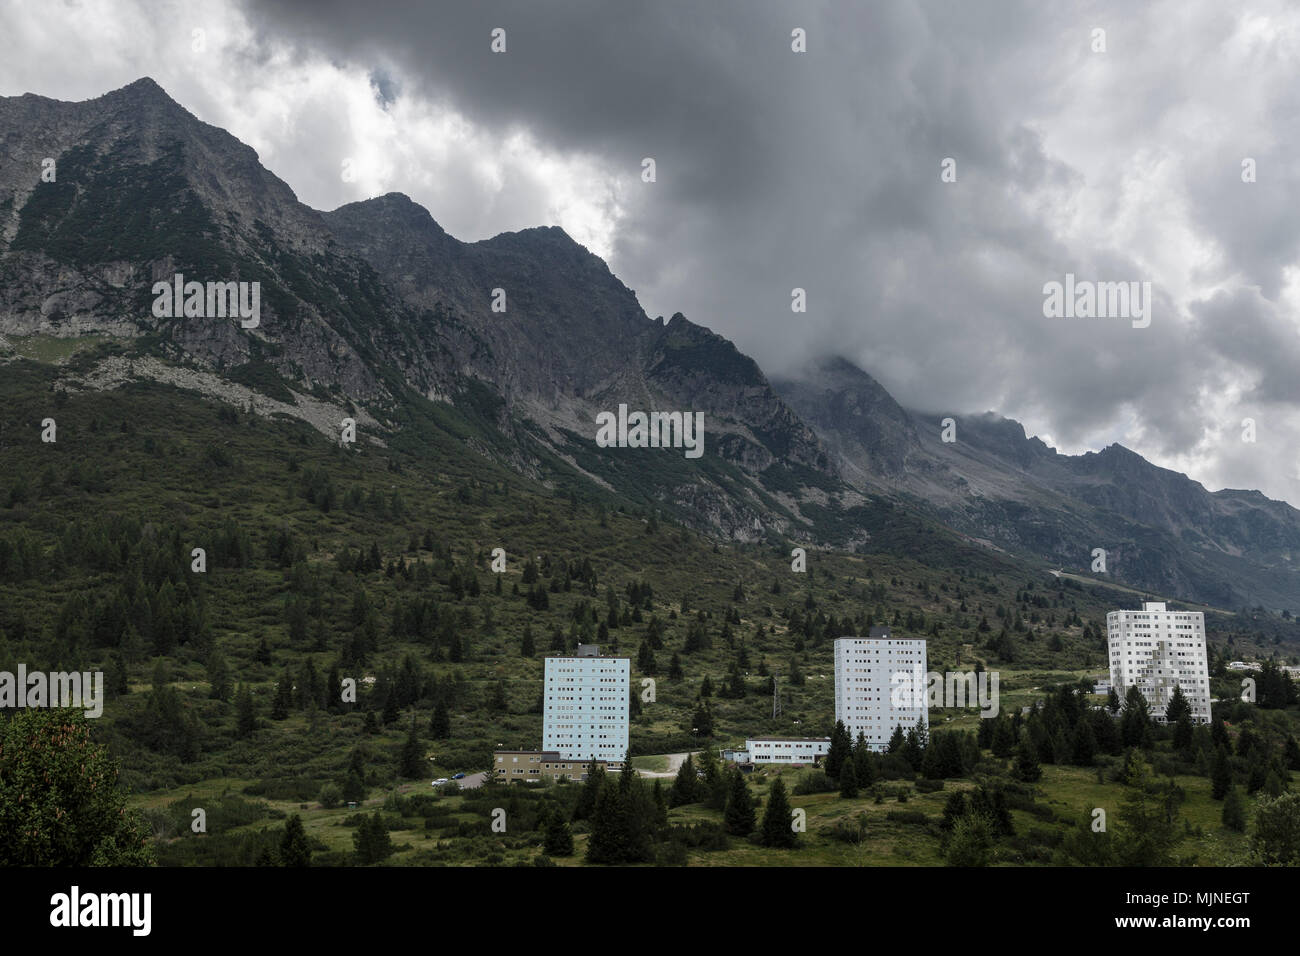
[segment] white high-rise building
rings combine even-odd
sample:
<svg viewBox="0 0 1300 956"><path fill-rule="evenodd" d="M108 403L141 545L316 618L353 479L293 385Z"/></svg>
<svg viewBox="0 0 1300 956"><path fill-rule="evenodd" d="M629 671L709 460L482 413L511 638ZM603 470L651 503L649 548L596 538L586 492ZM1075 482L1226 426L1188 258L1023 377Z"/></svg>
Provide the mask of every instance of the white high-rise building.
<svg viewBox="0 0 1300 956"><path fill-rule="evenodd" d="M625 657L599 657L595 645L579 645L578 657L549 657L545 658L543 750L556 752L566 759L597 759L622 762L627 754L629 738L630 659Z"/></svg>
<svg viewBox="0 0 1300 956"><path fill-rule="evenodd" d="M927 666L926 641L918 639L892 639L888 627L872 627L869 638L849 637L835 639L835 711L837 721L842 721L855 742L861 732L872 751L884 751L895 729L901 726L906 733L920 721L928 725L928 711L925 692Z"/></svg>
<svg viewBox="0 0 1300 956"><path fill-rule="evenodd" d="M1206 636L1203 612L1168 611L1164 602L1145 602L1141 611L1122 610L1109 612L1107 618L1111 684L1122 700L1130 687L1136 686L1145 698L1151 715L1164 723L1166 708L1176 686L1180 686L1191 707L1193 722L1208 723L1211 718Z"/></svg>

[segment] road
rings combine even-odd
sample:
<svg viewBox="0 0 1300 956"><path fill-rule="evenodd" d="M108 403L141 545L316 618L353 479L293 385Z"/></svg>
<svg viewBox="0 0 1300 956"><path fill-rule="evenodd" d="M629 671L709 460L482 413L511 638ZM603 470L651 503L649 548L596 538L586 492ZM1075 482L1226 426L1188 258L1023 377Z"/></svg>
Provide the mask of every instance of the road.
<svg viewBox="0 0 1300 956"><path fill-rule="evenodd" d="M463 779L456 781L452 781L459 785L461 789L476 789L483 785L487 776L487 771L468 774Z"/></svg>

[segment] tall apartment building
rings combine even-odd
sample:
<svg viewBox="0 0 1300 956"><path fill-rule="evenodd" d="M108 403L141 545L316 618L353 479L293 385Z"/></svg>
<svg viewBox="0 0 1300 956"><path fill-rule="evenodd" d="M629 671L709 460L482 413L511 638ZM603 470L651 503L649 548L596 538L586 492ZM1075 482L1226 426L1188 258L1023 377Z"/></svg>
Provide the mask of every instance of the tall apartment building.
<svg viewBox="0 0 1300 956"><path fill-rule="evenodd" d="M892 639L888 627L873 627L868 638L852 637L840 638L835 640L835 719L843 722L855 742L860 732L872 750L884 751L896 727L901 726L906 732L922 720L928 725L928 711L925 694L927 665L926 641L918 639Z"/></svg>
<svg viewBox="0 0 1300 956"><path fill-rule="evenodd" d="M1145 698L1152 716L1163 723L1167 705L1175 687L1179 685L1191 706L1193 722L1208 723L1211 716L1206 637L1203 612L1168 611L1164 602L1145 602L1141 611L1120 610L1107 613L1111 684L1122 699L1130 687L1136 686Z"/></svg>
<svg viewBox="0 0 1300 956"><path fill-rule="evenodd" d="M542 749L566 759L623 761L627 753L629 737L630 658L599 656L597 645L580 645L576 657L549 656L545 658Z"/></svg>

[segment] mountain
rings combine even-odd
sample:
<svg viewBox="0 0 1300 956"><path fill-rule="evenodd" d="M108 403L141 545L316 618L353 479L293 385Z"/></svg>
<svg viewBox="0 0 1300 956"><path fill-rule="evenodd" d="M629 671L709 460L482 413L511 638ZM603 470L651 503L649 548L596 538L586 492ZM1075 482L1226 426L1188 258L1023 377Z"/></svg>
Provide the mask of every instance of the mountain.
<svg viewBox="0 0 1300 956"><path fill-rule="evenodd" d="M679 316L652 322L604 263L557 228L537 228L466 244L452 238L420 207L397 193L322 214L299 202L290 188L260 165L253 150L182 109L153 80L143 79L89 102L64 103L32 95L0 99L0 139L7 155L0 187L0 335L103 335L131 341L134 351L210 375L202 383L220 398L226 381L257 386L278 401L281 413L337 423L356 406L373 440L387 441L396 413L412 396L473 408L507 438L474 446L533 476L564 469L672 511L730 537L756 539L771 530L811 524L791 496L778 501L761 477L768 469L806 468L829 486L839 486L827 455L809 429L776 397L757 366L727 341ZM667 449L631 468L631 449L592 454L597 415L624 403L631 409L704 412L706 456L696 464ZM150 313L152 284L180 273L192 280L261 282L262 319L254 330L224 319L157 319ZM156 363L132 362L133 375L168 375ZM42 159L55 159L53 182L42 181ZM493 311L494 289L505 289L505 312ZM101 368L91 378L117 381Z"/></svg>
<svg viewBox="0 0 1300 956"><path fill-rule="evenodd" d="M798 379L773 383L733 343L679 314L652 320L605 263L556 227L527 229L468 244L449 235L424 208L398 192L322 212L306 206L235 137L194 117L147 78L93 100L71 104L29 94L0 100L0 347L38 335L100 344L62 374L64 389L116 388L141 379L167 383L260 413L302 419L332 439L345 416L357 420L360 440L383 447L426 440L425 426L439 432L438 448L471 461L485 457L554 489L593 489L648 515L658 511L725 539L895 552L950 564L973 543L1086 573L1097 546L1108 551L1108 575L1138 588L1232 607L1255 603L1300 610L1295 564L1300 536L1296 510L1251 492L1214 493L1116 446L1094 455L1062 456L995 415L960 418L955 443L941 441L937 418L904 409L870 376L844 359L830 358ZM152 286L179 273L193 281L260 282L262 314L256 329L225 318L155 318ZM682 449L601 448L595 443L598 415L627 410L704 413L704 455L688 459Z"/></svg>
<svg viewBox="0 0 1300 956"><path fill-rule="evenodd" d="M1022 424L990 413L955 418L954 441L944 441L942 415L902 409L870 375L845 360L832 357L815 363L800 379L774 382L779 394L810 423L835 454L842 472L865 488L898 494L956 529L1009 550L1042 558L1065 570L1090 574L1095 547L1107 551L1107 575L1135 587L1233 608L1257 603L1294 610L1300 603L1300 511L1255 492L1227 490L1212 493L1184 475L1157 467L1118 443L1095 453L1067 457L1026 434Z"/></svg>

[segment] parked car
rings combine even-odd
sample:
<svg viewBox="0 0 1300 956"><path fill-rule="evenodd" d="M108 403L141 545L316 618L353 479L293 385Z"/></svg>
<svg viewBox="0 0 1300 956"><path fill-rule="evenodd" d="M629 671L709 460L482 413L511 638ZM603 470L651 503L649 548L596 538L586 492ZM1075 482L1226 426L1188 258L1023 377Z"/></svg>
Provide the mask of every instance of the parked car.
<svg viewBox="0 0 1300 956"><path fill-rule="evenodd" d="M460 772L453 775L451 779L455 780L459 780L465 778L466 774L464 772Z"/></svg>
<svg viewBox="0 0 1300 956"><path fill-rule="evenodd" d="M442 786L449 783L451 781L447 778L439 778L435 780L430 784L434 787Z"/></svg>

